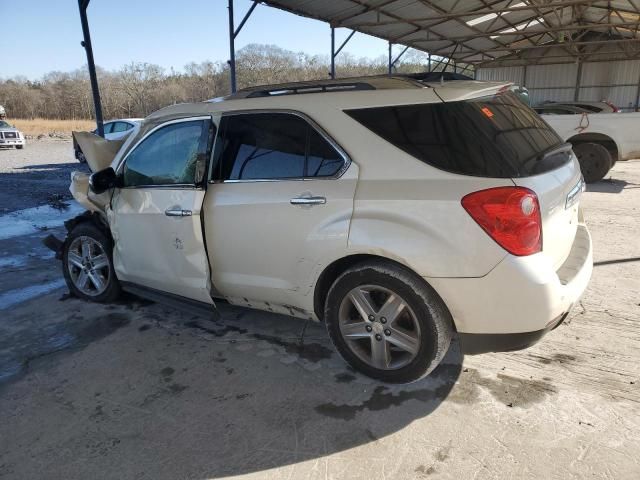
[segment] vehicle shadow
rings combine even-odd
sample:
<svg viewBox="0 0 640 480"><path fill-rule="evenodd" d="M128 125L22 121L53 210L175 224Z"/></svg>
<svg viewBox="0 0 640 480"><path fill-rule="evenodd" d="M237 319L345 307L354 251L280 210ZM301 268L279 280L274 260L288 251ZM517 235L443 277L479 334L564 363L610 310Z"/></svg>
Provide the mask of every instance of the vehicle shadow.
<svg viewBox="0 0 640 480"><path fill-rule="evenodd" d="M290 467L338 453L349 459L354 447L373 445L430 415L448 399L456 403L474 403L479 394L471 383L451 398L451 391L461 375L463 358L455 342L442 362L427 378L406 386L378 383L351 370L334 351L321 324L221 304L222 318L214 321L171 311L156 304L126 303L101 307L74 299L53 305L43 316L51 319L64 317L61 310L70 311L74 326L66 335L56 332L57 338L84 338L70 350L29 362L29 369L42 372L38 375L38 391L55 391L55 404L48 409L39 399L29 423L47 425L47 429L39 429L28 449L36 451L64 443L72 456L80 458L86 442L102 446L103 452L90 463L58 464L55 459L47 470L53 473L64 471L80 478L90 478L106 467L115 478L130 478L145 474L150 478L216 478ZM23 382L11 383L12 397L21 399L21 411L29 413L29 376ZM59 403L77 406L51 420L50 415ZM374 466L362 464L363 472Z"/></svg>
<svg viewBox="0 0 640 480"><path fill-rule="evenodd" d="M587 192L608 193L621 193L627 184L627 181L608 178L610 179L604 179L597 182L593 183L587 185Z"/></svg>
<svg viewBox="0 0 640 480"><path fill-rule="evenodd" d="M71 196L69 189L71 172L76 171L89 172L88 166L77 162L70 162L66 163L36 164L17 167L8 172L0 172L0 211L5 212L39 206L50 202L52 197L70 200Z"/></svg>
<svg viewBox="0 0 640 480"><path fill-rule="evenodd" d="M50 170L54 171L61 170L67 171L68 170L84 170L88 169L86 164L76 161L74 162L56 163L44 164L40 164L26 165L16 168L16 170Z"/></svg>

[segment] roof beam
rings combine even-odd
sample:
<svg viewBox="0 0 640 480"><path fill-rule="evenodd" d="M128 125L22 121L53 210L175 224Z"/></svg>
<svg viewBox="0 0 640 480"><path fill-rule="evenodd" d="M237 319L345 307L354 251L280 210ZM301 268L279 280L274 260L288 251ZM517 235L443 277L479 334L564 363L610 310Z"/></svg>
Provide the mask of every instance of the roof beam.
<svg viewBox="0 0 640 480"><path fill-rule="evenodd" d="M463 17L472 17L493 14L500 14L512 12L534 11L538 8L542 8L546 10L551 10L579 5L586 5L596 7L595 3L599 3L608 4L608 1L596 0L564 0L562 1L552 1L547 3L541 4L518 6L489 8L479 9L454 11L448 12L443 10L436 14L425 17L413 19L416 22L425 22L429 21L457 19ZM358 24L358 26L368 26L385 25L401 23L396 20L376 22L370 22ZM340 23L368 12L362 12L349 16L344 16L338 19L330 20ZM609 8L604 5L597 8ZM393 2L386 2L385 6ZM339 25L343 27L349 25ZM628 13L634 13L629 11Z"/></svg>

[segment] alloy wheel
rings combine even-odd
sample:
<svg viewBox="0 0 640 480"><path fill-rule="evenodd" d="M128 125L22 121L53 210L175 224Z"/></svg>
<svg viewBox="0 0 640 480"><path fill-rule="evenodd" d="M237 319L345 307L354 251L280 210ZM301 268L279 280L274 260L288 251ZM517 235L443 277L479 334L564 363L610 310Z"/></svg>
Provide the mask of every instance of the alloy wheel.
<svg viewBox="0 0 640 480"><path fill-rule="evenodd" d="M340 332L347 345L362 361L377 369L392 370L404 367L416 357L420 348L420 328L416 316L407 303L400 295L384 287L373 285L363 285L352 289L341 302L338 315Z"/></svg>
<svg viewBox="0 0 640 480"><path fill-rule="evenodd" d="M88 236L79 236L73 240L68 250L67 257L67 266L71 280L76 288L86 295L91 296L98 296L106 290L109 284L111 272L109 258L102 245L94 239Z"/></svg>

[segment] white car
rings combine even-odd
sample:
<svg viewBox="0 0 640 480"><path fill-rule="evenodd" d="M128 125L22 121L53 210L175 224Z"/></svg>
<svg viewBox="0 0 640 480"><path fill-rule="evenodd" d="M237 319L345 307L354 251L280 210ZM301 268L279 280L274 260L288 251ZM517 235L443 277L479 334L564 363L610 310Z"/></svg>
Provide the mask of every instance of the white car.
<svg viewBox="0 0 640 480"><path fill-rule="evenodd" d="M572 144L575 154L579 160L584 178L587 183L596 182L603 179L617 160L628 160L640 157L640 136L637 131L640 124L640 112L626 113L596 113L584 112L579 115L565 115L543 114L542 118L552 127L563 140Z"/></svg>
<svg viewBox="0 0 640 480"><path fill-rule="evenodd" d="M6 121L0 119L0 147L14 147L17 149L21 149L25 147L26 141L24 135L18 129L11 125Z"/></svg>
<svg viewBox="0 0 640 480"><path fill-rule="evenodd" d="M125 119L112 120L104 123L104 139L109 140L119 140L132 133L133 129L141 123L144 120L140 118L129 118ZM75 158L82 163L86 162L85 155L74 140L74 146ZM99 130L95 129L92 133L97 134Z"/></svg>
<svg viewBox="0 0 640 480"><path fill-rule="evenodd" d="M96 172L89 178L76 173L71 191L91 212L65 224L69 230L65 243L48 240L61 259L69 290L82 299L110 302L124 289L157 300L214 311L217 298L238 305L324 322L336 349L352 367L385 382L412 382L434 370L457 335L466 354L526 348L561 323L586 288L592 271L592 242L578 204L584 187L579 166L570 146L502 84L467 81L428 84L411 78L385 76L249 88L221 101L170 106L149 116L113 157L106 154L88 160ZM88 134L80 143L97 138Z"/></svg>

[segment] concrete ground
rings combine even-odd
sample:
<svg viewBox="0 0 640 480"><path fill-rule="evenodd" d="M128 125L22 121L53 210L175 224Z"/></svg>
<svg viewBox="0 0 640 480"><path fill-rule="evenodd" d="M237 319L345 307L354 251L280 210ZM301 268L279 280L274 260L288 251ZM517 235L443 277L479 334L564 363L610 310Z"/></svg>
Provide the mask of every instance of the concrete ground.
<svg viewBox="0 0 640 480"><path fill-rule="evenodd" d="M114 305L91 305L65 295L59 265L39 242L51 231L61 233L60 223L75 210L48 200L50 194L64 195L68 179L38 174L75 169L70 142L32 142L24 151L0 151L0 184L4 210L0 215L0 477L10 479L203 479L227 477L290 479L410 478L421 479L583 478L640 479L640 259L640 161L618 162L607 180L591 185L582 202L594 240L596 265L590 288L565 323L527 351L462 358L455 343L441 366L428 378L407 387L379 384L350 370L333 350L322 325L221 304L220 322L182 314L159 305L128 298ZM29 194L31 182L47 181L48 187ZM9 185L21 185L7 195Z"/></svg>

